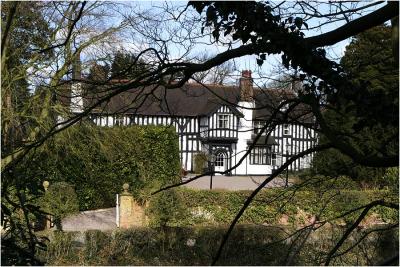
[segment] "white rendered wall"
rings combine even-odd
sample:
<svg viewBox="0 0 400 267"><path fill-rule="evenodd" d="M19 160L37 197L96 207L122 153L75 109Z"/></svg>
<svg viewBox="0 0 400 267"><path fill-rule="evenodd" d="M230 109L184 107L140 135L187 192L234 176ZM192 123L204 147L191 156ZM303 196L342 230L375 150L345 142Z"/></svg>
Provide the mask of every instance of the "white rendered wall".
<svg viewBox="0 0 400 267"><path fill-rule="evenodd" d="M79 113L83 112L83 100L82 95L81 84L80 83L76 83L71 86L71 112L75 113Z"/></svg>
<svg viewBox="0 0 400 267"><path fill-rule="evenodd" d="M239 107L239 111L244 115L239 121L238 134L238 142L236 146L236 151L232 151L235 155L233 158L233 164L237 164L247 151L247 144L248 140L251 140L251 136L253 132L253 109L255 106L254 102L248 102L242 101L238 103ZM237 175L257 175L257 174L261 175L270 174L271 172L271 165L250 165L250 158L248 154L243 162L231 173Z"/></svg>

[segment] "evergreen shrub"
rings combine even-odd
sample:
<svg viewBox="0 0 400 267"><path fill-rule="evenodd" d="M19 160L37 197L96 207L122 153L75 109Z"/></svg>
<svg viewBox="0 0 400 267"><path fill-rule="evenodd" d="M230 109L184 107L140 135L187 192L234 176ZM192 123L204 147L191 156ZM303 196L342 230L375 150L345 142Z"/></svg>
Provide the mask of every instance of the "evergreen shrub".
<svg viewBox="0 0 400 267"><path fill-rule="evenodd" d="M68 215L76 213L79 211L79 207L78 198L73 186L65 182L57 182L50 185L47 191L44 196L42 206L45 211L53 216L55 224L60 228L61 219L65 218Z"/></svg>
<svg viewBox="0 0 400 267"><path fill-rule="evenodd" d="M74 186L78 197L80 210L85 210L111 207L115 206L115 195L122 191L123 183L129 183L131 191L137 200L147 200L150 192L164 185L175 183L179 181L178 173L180 169L178 139L175 130L169 127L157 126L132 126L107 128L95 126L89 123L83 123L71 127L61 132L47 142L28 157L20 167L27 169L31 178L39 181L48 180L50 184L61 181L69 183Z"/></svg>
<svg viewBox="0 0 400 267"><path fill-rule="evenodd" d="M320 190L300 189L286 190L282 188L273 188L261 191L246 210L239 222L246 224L252 223L261 224L278 224L282 216L287 216L289 220L289 224L295 225L301 223L299 216L300 210L309 216L317 215L319 220L332 219L340 216L346 212L367 204L375 200L382 199L394 203L398 202L398 196L389 191L381 190L348 190L338 189L338 190L322 188ZM201 224L206 225L214 225L229 224L241 208L252 191L241 191L195 190L182 188L176 191L180 196L183 205L190 212L180 219L178 226L197 225ZM398 211L393 209L378 206L372 209L369 214L375 213L383 222L392 223L398 221ZM359 215L361 210L343 217L343 219L332 223L353 222Z"/></svg>
<svg viewBox="0 0 400 267"><path fill-rule="evenodd" d="M179 225L182 220L187 217L187 208L183 204L182 200L181 195L177 193L175 189L171 189L169 190L163 191L151 197L148 208L146 211L150 218L150 226L162 227Z"/></svg>
<svg viewBox="0 0 400 267"><path fill-rule="evenodd" d="M207 155L203 152L196 154L194 158L194 172L197 174L201 174L204 172L204 168L207 167Z"/></svg>

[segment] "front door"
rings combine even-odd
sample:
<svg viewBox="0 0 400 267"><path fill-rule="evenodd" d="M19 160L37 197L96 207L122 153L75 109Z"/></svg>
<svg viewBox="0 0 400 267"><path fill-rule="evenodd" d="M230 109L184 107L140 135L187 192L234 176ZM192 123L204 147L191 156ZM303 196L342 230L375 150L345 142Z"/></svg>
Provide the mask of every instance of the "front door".
<svg viewBox="0 0 400 267"><path fill-rule="evenodd" d="M217 172L223 172L226 170L227 164L227 157L225 152L221 151L220 151L216 153L215 157L214 170ZM222 175L220 174L215 174L218 175Z"/></svg>

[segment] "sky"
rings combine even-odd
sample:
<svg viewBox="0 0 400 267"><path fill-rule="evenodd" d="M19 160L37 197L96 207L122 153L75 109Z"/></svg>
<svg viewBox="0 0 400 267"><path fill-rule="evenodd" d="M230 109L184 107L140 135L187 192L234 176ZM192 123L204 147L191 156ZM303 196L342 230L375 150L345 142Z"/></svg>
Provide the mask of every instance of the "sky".
<svg viewBox="0 0 400 267"><path fill-rule="evenodd" d="M154 47L158 50L157 44L161 43L152 41L146 43L146 34L151 34L156 33L166 38L172 34L165 29L169 28L174 30L179 34L184 34L189 30L180 29L180 23L184 22L186 18L200 17L192 10L188 10L182 14L178 21L172 20L170 14L165 14L162 9L167 6L173 9L179 8L170 13L175 16L179 16L179 11L184 9L188 1L137 1L133 2L127 1L120 1L118 6L114 12L125 15L129 14L135 19L140 21L138 9L150 18L148 20L142 19L142 23L134 25L136 33L132 35L132 27L119 37L121 39L111 45L110 49L118 46L123 49L130 50L135 53L149 47ZM236 70L235 75L231 82L235 82L240 75L241 71L248 69L253 70L253 76L256 84L261 85L270 81L275 78L279 77L284 71L280 62L280 55L268 56L263 65L259 67L256 62L256 55L252 56L246 56L232 60ZM220 43L209 44L212 40L209 35L196 40L196 45L192 47L190 52L185 54L185 47L183 43L167 41L168 53L171 59L176 59L182 57L191 60L197 55L202 53L206 53L210 56L226 51L228 47ZM326 48L327 53L329 58L338 61L343 55L345 51L345 47L349 44L350 39L348 39ZM306 37L316 35L333 30L345 24L345 20L341 20L320 27L314 30L305 31ZM317 2L317 7L322 12L328 12L331 7L327 2ZM320 19L311 19L308 23L310 28L320 23ZM111 24L117 24L123 21L121 17L116 16L111 19ZM194 24L195 31L200 32L201 23ZM242 43L236 43L233 47L240 45ZM292 5L297 2L287 2ZM131 13L135 9L136 14ZM353 19L357 17L356 13L353 17Z"/></svg>
<svg viewBox="0 0 400 267"><path fill-rule="evenodd" d="M279 76L281 72L280 55L273 56L269 56L264 64L260 68L256 63L256 56L246 56L232 60L237 70L238 70L237 75L239 75L241 70L249 69L253 71L253 75L256 78L263 76L267 77L274 76L274 77ZM226 46L219 44L197 44L193 49L189 56L205 52L210 55L219 53L228 50ZM327 53L330 58L338 61L343 55L345 51L345 47L349 44L350 39L348 39L326 48ZM167 4L163 1L142 1L131 3L131 4L144 10L149 10L157 15L157 9ZM330 31L344 25L346 22L342 20L337 22L333 22L314 30L306 31L305 33L307 37ZM182 54L179 45L170 45L170 52L173 57L177 57ZM327 2L317 3L317 7L323 12L328 12L331 7ZM166 3L172 7L186 6L187 2L185 1L170 1ZM320 22L321 20L313 19L308 22L310 28ZM209 36L202 39L205 42L209 41ZM357 14L354 14L351 19L357 18ZM371 11L380 5L370 8Z"/></svg>

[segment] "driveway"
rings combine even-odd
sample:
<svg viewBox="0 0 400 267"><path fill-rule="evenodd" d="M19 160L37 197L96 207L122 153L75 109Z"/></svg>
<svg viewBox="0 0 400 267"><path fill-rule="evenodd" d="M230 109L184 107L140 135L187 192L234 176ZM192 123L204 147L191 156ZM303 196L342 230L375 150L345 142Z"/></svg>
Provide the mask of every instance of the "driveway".
<svg viewBox="0 0 400 267"><path fill-rule="evenodd" d="M81 212L78 214L66 217L62 221L62 230L67 231L106 230L111 230L116 229L116 209L113 208L106 209L94 210ZM267 176L223 176L219 175L212 177L213 181L213 189L234 190L254 190ZM208 190L210 187L210 176L204 176L183 186L194 189L204 189ZM271 183L266 186L266 188L277 187L281 187L285 185L285 179L279 178L275 178ZM195 175L189 175L182 180L189 179Z"/></svg>
<svg viewBox="0 0 400 267"><path fill-rule="evenodd" d="M116 208L109 208L107 209L103 209L87 211L80 212L80 214L72 215L62 220L62 229L65 231L75 231L98 230L112 230L117 228L116 223Z"/></svg>
<svg viewBox="0 0 400 267"><path fill-rule="evenodd" d="M266 178L266 176L228 176L218 175L216 176L212 176L212 189L237 190L253 190L257 188ZM210 176L206 176L195 180L183 186L194 189L210 189ZM278 187L283 187L285 184L285 178L276 178L268 184L265 188ZM188 180L196 175L189 175L183 179L183 181ZM289 180L289 185L293 184Z"/></svg>

